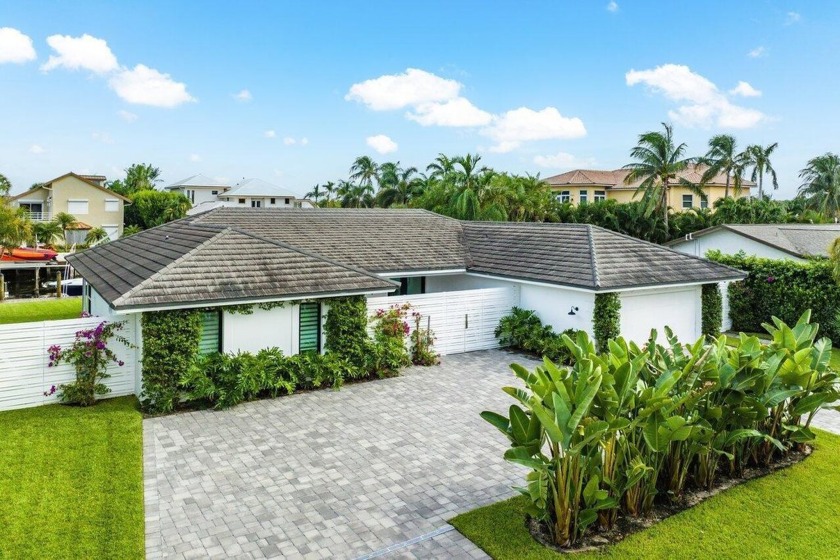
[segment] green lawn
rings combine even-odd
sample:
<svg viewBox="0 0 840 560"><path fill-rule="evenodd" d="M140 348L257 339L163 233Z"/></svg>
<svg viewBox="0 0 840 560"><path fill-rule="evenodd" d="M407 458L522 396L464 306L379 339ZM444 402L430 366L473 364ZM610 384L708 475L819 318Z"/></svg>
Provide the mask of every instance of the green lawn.
<svg viewBox="0 0 840 560"><path fill-rule="evenodd" d="M0 558L106 558L123 559L144 558L144 526L141 416L134 396L103 401L89 409L54 405L0 413Z"/></svg>
<svg viewBox="0 0 840 560"><path fill-rule="evenodd" d="M0 303L0 324L6 324L53 320L71 319L80 317L82 310L82 298L45 299L19 302L6 302Z"/></svg>
<svg viewBox="0 0 840 560"><path fill-rule="evenodd" d="M533 540L524 525L523 498L518 497L469 512L453 519L450 523L495 559L540 560L607 558L626 559L667 558L837 558L840 554L840 537L837 498L840 492L840 436L819 431L815 453L800 464L731 489L691 509L678 514L599 552L567 556L545 549Z"/></svg>

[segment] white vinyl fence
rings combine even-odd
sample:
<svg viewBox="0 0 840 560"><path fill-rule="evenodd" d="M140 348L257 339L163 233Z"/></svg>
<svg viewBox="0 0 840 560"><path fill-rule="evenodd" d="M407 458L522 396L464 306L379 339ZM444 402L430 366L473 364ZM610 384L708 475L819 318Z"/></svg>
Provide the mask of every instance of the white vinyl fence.
<svg viewBox="0 0 840 560"><path fill-rule="evenodd" d="M386 309L395 304L409 303L423 315L421 329L430 326L435 335L434 350L443 355L495 348L499 346L494 332L501 318L510 313L512 307L519 305L519 287L513 287L478 289L417 295L368 298L367 305L370 315L381 309ZM415 321L409 316L409 323L413 331Z"/></svg>
<svg viewBox="0 0 840 560"><path fill-rule="evenodd" d="M54 367L49 367L48 348L56 343L63 347L73 343L76 331L95 328L103 318L91 317L67 320L0 325L0 410L23 408L58 402L57 394L45 396L52 385L58 386L75 380L75 370L73 365L64 363ZM135 393L135 379L137 367L137 350L112 340L109 346L125 365L111 364L107 371L112 376L104 381L112 390L108 396L120 396ZM130 341L135 341L135 321L126 320L118 333Z"/></svg>

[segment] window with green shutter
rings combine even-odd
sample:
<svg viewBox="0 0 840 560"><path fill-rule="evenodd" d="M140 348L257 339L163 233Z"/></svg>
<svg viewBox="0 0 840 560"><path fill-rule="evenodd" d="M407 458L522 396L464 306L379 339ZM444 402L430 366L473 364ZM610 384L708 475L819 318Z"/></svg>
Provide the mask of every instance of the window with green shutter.
<svg viewBox="0 0 840 560"><path fill-rule="evenodd" d="M299 310L299 352L320 352L320 336L321 322L320 303L310 303L300 303Z"/></svg>
<svg viewBox="0 0 840 560"><path fill-rule="evenodd" d="M200 340L199 345L199 355L205 355L221 351L221 311L206 311L201 314L202 323Z"/></svg>

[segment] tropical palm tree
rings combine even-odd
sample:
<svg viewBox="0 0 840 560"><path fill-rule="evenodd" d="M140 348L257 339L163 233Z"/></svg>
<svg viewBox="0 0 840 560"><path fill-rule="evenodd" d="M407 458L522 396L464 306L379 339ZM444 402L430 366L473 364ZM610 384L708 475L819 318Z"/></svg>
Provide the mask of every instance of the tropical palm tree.
<svg viewBox="0 0 840 560"><path fill-rule="evenodd" d="M0 197L7 196L11 190L12 184L4 174L0 174Z"/></svg>
<svg viewBox="0 0 840 560"><path fill-rule="evenodd" d="M54 220L47 222L39 222L35 223L33 228L36 239L36 242L41 242L49 245L54 241L63 237L63 230L61 224Z"/></svg>
<svg viewBox="0 0 840 560"><path fill-rule="evenodd" d="M65 212L59 212L54 216L53 220L59 224L61 228L62 234L65 243L66 245L66 234L67 230L73 228L78 224L78 220L70 214Z"/></svg>
<svg viewBox="0 0 840 560"><path fill-rule="evenodd" d="M748 163L748 152L738 152L736 139L732 135L720 134L712 137L709 141L709 148L705 156L699 158L699 162L708 166L701 178L700 185L704 186L722 173L726 175L724 198L729 198L730 182L731 180L736 194L740 194L743 179L742 175Z"/></svg>
<svg viewBox="0 0 840 560"><path fill-rule="evenodd" d="M143 231L141 227L136 225L130 225L124 227L122 237L126 237Z"/></svg>
<svg viewBox="0 0 840 560"><path fill-rule="evenodd" d="M666 231L668 226L668 201L671 187L676 182L699 195L703 200L707 197L698 186L682 178L678 178L680 173L686 170L688 166L696 162L696 158L685 157L686 143L674 144L672 126L663 122L664 132L652 131L641 134L637 145L631 150L630 155L636 161L622 167L630 171L624 179L625 185L641 181L634 195L643 194L642 202L646 205L648 215L654 211L662 212Z"/></svg>
<svg viewBox="0 0 840 560"><path fill-rule="evenodd" d="M770 162L770 157L778 146L777 142L764 147L757 145L749 145L745 151L746 157L746 166L753 168L751 179L753 182L758 181L759 193L758 199L763 199L764 194L763 187L763 179L766 172L771 176L774 190L778 190L778 183L776 173Z"/></svg>
<svg viewBox="0 0 840 560"><path fill-rule="evenodd" d="M32 238L33 226L25 209L12 207L0 197L0 257L4 254L7 247L16 247L26 242Z"/></svg>
<svg viewBox="0 0 840 560"><path fill-rule="evenodd" d="M109 239L109 235L104 229L100 227L96 227L89 230L85 238L85 243L89 245L93 245Z"/></svg>
<svg viewBox="0 0 840 560"><path fill-rule="evenodd" d="M426 167L426 171L429 179L440 179L454 171L454 163L452 159L440 152L433 162Z"/></svg>
<svg viewBox="0 0 840 560"><path fill-rule="evenodd" d="M305 194L305 198L311 198L316 206L318 206L320 198L323 196L324 190L320 184L316 184L310 191Z"/></svg>
<svg viewBox="0 0 840 560"><path fill-rule="evenodd" d="M805 201L806 207L817 210L827 216L834 218L840 217L840 156L833 153L827 153L809 160L805 168L800 171L799 176L803 181L798 191L798 197L802 197Z"/></svg>
<svg viewBox="0 0 840 560"><path fill-rule="evenodd" d="M349 180L366 187L373 187L374 181L378 181L379 171L379 166L368 156L358 156L351 166Z"/></svg>
<svg viewBox="0 0 840 560"><path fill-rule="evenodd" d="M323 186L325 193L327 203L332 199L336 189L336 184L332 181L327 181Z"/></svg>
<svg viewBox="0 0 840 560"><path fill-rule="evenodd" d="M389 207L396 204L405 206L409 204L411 200L420 194L423 185L423 181L418 175L416 167L410 167L406 169L401 169L396 166L393 172L393 178L390 174L391 170L386 170L387 173L383 173L379 191L377 194L377 200L380 206L385 207ZM382 167L386 167L384 163Z"/></svg>

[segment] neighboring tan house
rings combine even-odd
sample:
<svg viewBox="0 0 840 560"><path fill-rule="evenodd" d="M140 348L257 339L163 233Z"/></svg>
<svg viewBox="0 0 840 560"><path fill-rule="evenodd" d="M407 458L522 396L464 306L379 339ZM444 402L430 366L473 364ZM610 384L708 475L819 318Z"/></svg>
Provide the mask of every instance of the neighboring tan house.
<svg viewBox="0 0 840 560"><path fill-rule="evenodd" d="M829 246L840 236L840 224L726 224L694 232L665 244L673 249L693 256L704 257L711 249L727 254L742 252L750 256L775 259L785 259L801 262L813 257L829 257Z"/></svg>
<svg viewBox="0 0 840 560"><path fill-rule="evenodd" d="M189 199L193 206L211 202L217 202L218 196L230 190L231 186L212 179L200 174L187 178L167 186L164 189L182 194Z"/></svg>
<svg viewBox="0 0 840 560"><path fill-rule="evenodd" d="M545 179L560 201L577 204L613 199L622 203L640 199L641 195L634 195L641 181L625 184L625 179L629 171L622 169L617 170L575 170L549 177ZM699 184L704 168L700 166L691 166L674 180L669 192L668 205L676 211L712 207L715 201L724 197L726 181L726 174L719 174L702 188L708 199L704 200L687 188L677 184L681 178L695 184ZM730 178L730 197L734 198L749 197L751 188L756 185L752 181L742 180L742 186L739 193L734 187Z"/></svg>
<svg viewBox="0 0 840 560"><path fill-rule="evenodd" d="M106 188L104 176L82 175L71 172L46 182L42 183L23 193L12 197L12 204L26 209L32 221L50 221L60 212L68 213L77 219L77 226L67 232L68 243L82 243L90 230L94 228L103 228L112 240L119 238L123 234L124 214L124 207L130 200Z"/></svg>

